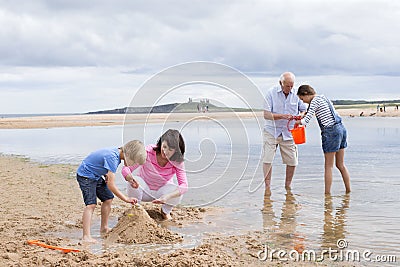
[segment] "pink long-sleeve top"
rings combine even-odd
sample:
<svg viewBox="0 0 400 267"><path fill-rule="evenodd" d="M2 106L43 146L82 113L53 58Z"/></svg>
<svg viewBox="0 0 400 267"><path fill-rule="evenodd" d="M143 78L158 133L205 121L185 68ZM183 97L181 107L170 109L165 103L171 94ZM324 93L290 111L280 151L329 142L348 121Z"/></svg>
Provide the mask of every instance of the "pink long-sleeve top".
<svg viewBox="0 0 400 267"><path fill-rule="evenodd" d="M188 186L186 174L183 162L168 162L163 168L158 164L156 156L156 151L152 150L156 145L148 145L146 148L147 155L146 162L142 165L127 166L123 167L122 172L123 178L130 174L136 169L139 168L137 175L141 177L147 184L151 190L157 190L172 180L173 176L176 174L177 179L178 183L178 189L181 195L187 192Z"/></svg>

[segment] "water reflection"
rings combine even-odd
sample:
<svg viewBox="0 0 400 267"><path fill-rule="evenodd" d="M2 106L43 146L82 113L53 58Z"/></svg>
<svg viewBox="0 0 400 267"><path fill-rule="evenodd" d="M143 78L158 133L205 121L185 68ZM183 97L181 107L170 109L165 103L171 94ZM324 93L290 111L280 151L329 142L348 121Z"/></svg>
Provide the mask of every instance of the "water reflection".
<svg viewBox="0 0 400 267"><path fill-rule="evenodd" d="M298 212L301 207L297 202L295 196L290 190L286 190L285 199L282 205L280 218L278 219L274 212L273 205L274 202L271 198L271 191L266 189L264 196L264 203L262 211L263 225L264 232L267 234L267 239L273 247L291 249L295 249L300 252L304 249L304 237L296 229L298 224L297 221Z"/></svg>
<svg viewBox="0 0 400 267"><path fill-rule="evenodd" d="M350 202L350 194L346 194L341 196L340 195L341 203L334 211L333 206L333 199L331 195L325 195L324 210L324 223L323 230L321 238L321 250L327 249L330 247L335 249L337 246L337 241L340 239L345 239L347 233L346 229L346 224L347 220L346 217L346 213L349 208Z"/></svg>

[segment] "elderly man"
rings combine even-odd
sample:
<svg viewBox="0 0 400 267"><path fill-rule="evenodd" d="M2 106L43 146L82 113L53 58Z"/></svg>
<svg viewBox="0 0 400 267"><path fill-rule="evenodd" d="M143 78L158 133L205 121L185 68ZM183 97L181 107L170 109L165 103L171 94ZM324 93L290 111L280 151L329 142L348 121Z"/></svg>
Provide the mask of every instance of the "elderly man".
<svg viewBox="0 0 400 267"><path fill-rule="evenodd" d="M280 77L279 86L275 86L267 91L264 101L264 116L265 120L263 154L263 169L266 189L266 193L270 191L270 187L272 171L272 165L278 145L279 145L283 163L286 165L286 171L285 188L290 189L291 184L295 169L298 163L298 151L291 134L287 128L288 121L294 116L305 112L306 106L298 97L293 89L295 78L294 74L290 72L285 72Z"/></svg>

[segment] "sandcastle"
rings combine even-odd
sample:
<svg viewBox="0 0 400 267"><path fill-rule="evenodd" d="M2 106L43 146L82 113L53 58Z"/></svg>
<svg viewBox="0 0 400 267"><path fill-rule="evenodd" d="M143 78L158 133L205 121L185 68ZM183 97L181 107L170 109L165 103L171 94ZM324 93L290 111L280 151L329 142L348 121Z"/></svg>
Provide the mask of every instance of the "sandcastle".
<svg viewBox="0 0 400 267"><path fill-rule="evenodd" d="M109 242L114 242L128 244L145 244L149 243L158 244L168 244L181 242L184 239L176 233L169 230L158 225L156 221L150 217L144 208L140 205L135 205L130 209L124 212L124 213L119 219L117 224L106 236L106 240Z"/></svg>

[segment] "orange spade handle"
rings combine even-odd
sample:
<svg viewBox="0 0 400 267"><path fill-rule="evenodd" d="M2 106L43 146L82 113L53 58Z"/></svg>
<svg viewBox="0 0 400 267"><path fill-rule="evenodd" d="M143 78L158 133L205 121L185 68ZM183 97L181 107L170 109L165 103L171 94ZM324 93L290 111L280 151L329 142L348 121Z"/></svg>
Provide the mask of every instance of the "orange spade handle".
<svg viewBox="0 0 400 267"><path fill-rule="evenodd" d="M74 252L80 252L80 250L76 249L64 248L56 246L49 245L44 243L37 240L28 240L27 243L31 245L35 245L50 249L57 250L59 250L65 253Z"/></svg>

